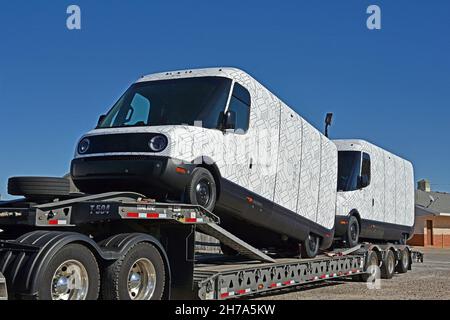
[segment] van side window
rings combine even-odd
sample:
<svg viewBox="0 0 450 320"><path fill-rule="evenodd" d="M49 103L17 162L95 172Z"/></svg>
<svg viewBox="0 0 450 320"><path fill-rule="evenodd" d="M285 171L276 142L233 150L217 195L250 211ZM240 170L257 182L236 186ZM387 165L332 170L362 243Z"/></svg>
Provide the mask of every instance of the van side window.
<svg viewBox="0 0 450 320"><path fill-rule="evenodd" d="M358 178L360 174L361 162L361 152L357 151L338 151L338 191L353 191L358 189Z"/></svg>
<svg viewBox="0 0 450 320"><path fill-rule="evenodd" d="M249 126L250 111L251 101L250 93L244 87L237 83L235 83L232 96L230 102L228 110L236 112L236 129L244 133L248 130Z"/></svg>
<svg viewBox="0 0 450 320"><path fill-rule="evenodd" d="M362 157L361 176L365 186L368 186L370 184L371 178L371 162L370 155L366 153L363 153Z"/></svg>

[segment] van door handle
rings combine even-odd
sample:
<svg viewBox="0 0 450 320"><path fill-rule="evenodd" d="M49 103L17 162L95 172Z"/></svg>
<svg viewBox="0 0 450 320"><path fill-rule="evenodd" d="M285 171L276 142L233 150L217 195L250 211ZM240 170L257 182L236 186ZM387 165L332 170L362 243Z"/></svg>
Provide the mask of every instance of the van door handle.
<svg viewBox="0 0 450 320"><path fill-rule="evenodd" d="M372 203L373 208L375 204L374 199L373 197L372 202Z"/></svg>
<svg viewBox="0 0 450 320"><path fill-rule="evenodd" d="M250 158L249 169L252 169L253 167L253 160L254 159Z"/></svg>

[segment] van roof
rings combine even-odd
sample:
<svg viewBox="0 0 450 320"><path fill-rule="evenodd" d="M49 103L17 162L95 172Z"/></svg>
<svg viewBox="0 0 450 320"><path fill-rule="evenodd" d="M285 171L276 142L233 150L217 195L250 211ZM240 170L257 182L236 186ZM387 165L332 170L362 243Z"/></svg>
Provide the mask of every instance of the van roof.
<svg viewBox="0 0 450 320"><path fill-rule="evenodd" d="M142 82L160 80L165 80L179 78L190 78L194 77L215 76L219 76L229 78L235 80L240 80L240 82L244 82L250 78L254 81L257 81L252 78L244 71L240 69L232 67L213 67L211 68L189 69L170 71L155 73L147 75L141 77L137 82Z"/></svg>

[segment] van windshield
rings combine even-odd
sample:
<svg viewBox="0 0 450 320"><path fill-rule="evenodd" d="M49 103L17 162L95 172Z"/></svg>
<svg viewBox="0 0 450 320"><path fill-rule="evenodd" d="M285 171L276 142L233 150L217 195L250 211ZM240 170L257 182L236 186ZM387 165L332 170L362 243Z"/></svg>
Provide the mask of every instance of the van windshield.
<svg viewBox="0 0 450 320"><path fill-rule="evenodd" d="M339 151L338 154L338 191L353 191L358 189L358 177L360 173L361 159L361 152L357 151Z"/></svg>
<svg viewBox="0 0 450 320"><path fill-rule="evenodd" d="M103 121L99 124L98 128L109 128L139 126L184 125L192 125L201 126L207 128L219 128L220 112L225 110L232 82L229 78L217 77L197 77L195 78L187 78L137 83L131 86L107 114Z"/></svg>

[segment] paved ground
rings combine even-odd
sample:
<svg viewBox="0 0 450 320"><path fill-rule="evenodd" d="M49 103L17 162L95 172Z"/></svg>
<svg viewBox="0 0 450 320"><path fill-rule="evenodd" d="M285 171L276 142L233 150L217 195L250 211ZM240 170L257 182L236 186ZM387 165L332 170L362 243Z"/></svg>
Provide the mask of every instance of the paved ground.
<svg viewBox="0 0 450 320"><path fill-rule="evenodd" d="M413 264L413 269L406 274L396 274L392 280L381 280L381 289L368 289L366 284L357 282L347 281L330 281L322 285L295 291L283 292L256 298L263 300L307 300L311 299L330 300L346 300L350 299L361 300L386 299L390 300L405 299L450 299L450 249L425 249L421 248L417 250L425 253L424 264L418 263Z"/></svg>

